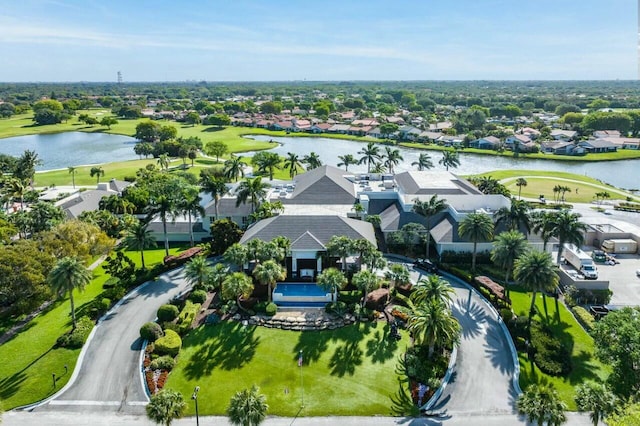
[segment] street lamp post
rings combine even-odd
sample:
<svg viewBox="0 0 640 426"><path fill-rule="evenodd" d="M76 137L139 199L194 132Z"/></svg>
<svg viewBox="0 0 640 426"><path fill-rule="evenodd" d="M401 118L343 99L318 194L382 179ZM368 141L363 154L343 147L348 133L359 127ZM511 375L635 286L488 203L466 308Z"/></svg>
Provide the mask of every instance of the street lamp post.
<svg viewBox="0 0 640 426"><path fill-rule="evenodd" d="M199 385L194 388L194 391L191 398L195 401L196 422L196 426L199 426L199 422L198 403L198 393L200 389Z"/></svg>

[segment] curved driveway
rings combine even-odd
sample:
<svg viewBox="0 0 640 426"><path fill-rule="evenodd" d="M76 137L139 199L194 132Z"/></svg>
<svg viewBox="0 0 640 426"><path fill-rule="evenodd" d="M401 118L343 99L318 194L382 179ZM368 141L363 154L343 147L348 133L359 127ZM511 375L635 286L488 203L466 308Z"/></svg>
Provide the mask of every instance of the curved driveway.
<svg viewBox="0 0 640 426"><path fill-rule="evenodd" d="M95 328L69 383L64 389L44 404L37 407L33 411L106 411L128 413L143 413L148 400L141 378L140 362L142 343L138 330L144 323L155 319L157 308L189 287L182 275L183 268L160 275L157 280L146 283L129 294L125 299L106 314Z"/></svg>

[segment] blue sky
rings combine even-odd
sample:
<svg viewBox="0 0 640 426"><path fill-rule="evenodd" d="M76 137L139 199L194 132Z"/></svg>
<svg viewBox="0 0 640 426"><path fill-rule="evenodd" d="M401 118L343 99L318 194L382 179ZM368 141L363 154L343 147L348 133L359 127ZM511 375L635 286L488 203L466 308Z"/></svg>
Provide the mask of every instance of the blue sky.
<svg viewBox="0 0 640 426"><path fill-rule="evenodd" d="M125 81L184 81L393 80L637 79L638 75L638 16L636 0L442 0L350 1L220 0L216 1L112 0L5 0L0 11L0 81L115 81L117 71L121 70Z"/></svg>

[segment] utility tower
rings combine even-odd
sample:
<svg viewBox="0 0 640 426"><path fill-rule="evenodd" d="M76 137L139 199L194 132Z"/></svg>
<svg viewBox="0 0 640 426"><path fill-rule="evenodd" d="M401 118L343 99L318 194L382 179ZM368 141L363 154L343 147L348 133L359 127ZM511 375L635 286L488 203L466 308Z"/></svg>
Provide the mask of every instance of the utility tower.
<svg viewBox="0 0 640 426"><path fill-rule="evenodd" d="M122 74L121 71L118 71L117 74L117 82L118 84L122 84L123 82Z"/></svg>

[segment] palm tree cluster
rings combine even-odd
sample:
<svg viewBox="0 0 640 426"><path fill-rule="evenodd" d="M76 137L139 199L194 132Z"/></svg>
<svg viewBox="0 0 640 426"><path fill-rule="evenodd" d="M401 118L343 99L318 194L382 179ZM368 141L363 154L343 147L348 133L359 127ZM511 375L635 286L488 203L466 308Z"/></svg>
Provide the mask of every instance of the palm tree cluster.
<svg viewBox="0 0 640 426"><path fill-rule="evenodd" d="M571 188L565 185L555 185L553 189L554 197L554 199L556 203L560 202L564 203L565 201L565 196L566 192L571 192Z"/></svg>
<svg viewBox="0 0 640 426"><path fill-rule="evenodd" d="M566 422L566 418L565 411L567 408L566 404L561 400L556 389L551 385L530 385L520 396L517 401L517 408L520 414L526 415L528 421L541 426L545 424L549 426L558 426Z"/></svg>
<svg viewBox="0 0 640 426"><path fill-rule="evenodd" d="M361 155L360 159L357 162L357 164L367 164L367 173L382 173L386 172L390 173L394 173L394 168L401 163L404 159L400 153L399 149L395 149L389 146L384 146L384 153L380 149L374 142L369 142L366 147L362 148L357 154ZM349 155L340 157L342 162L337 165L342 166L344 165L346 170L348 169L348 165L353 164L354 157ZM424 164L427 164L426 159Z"/></svg>

